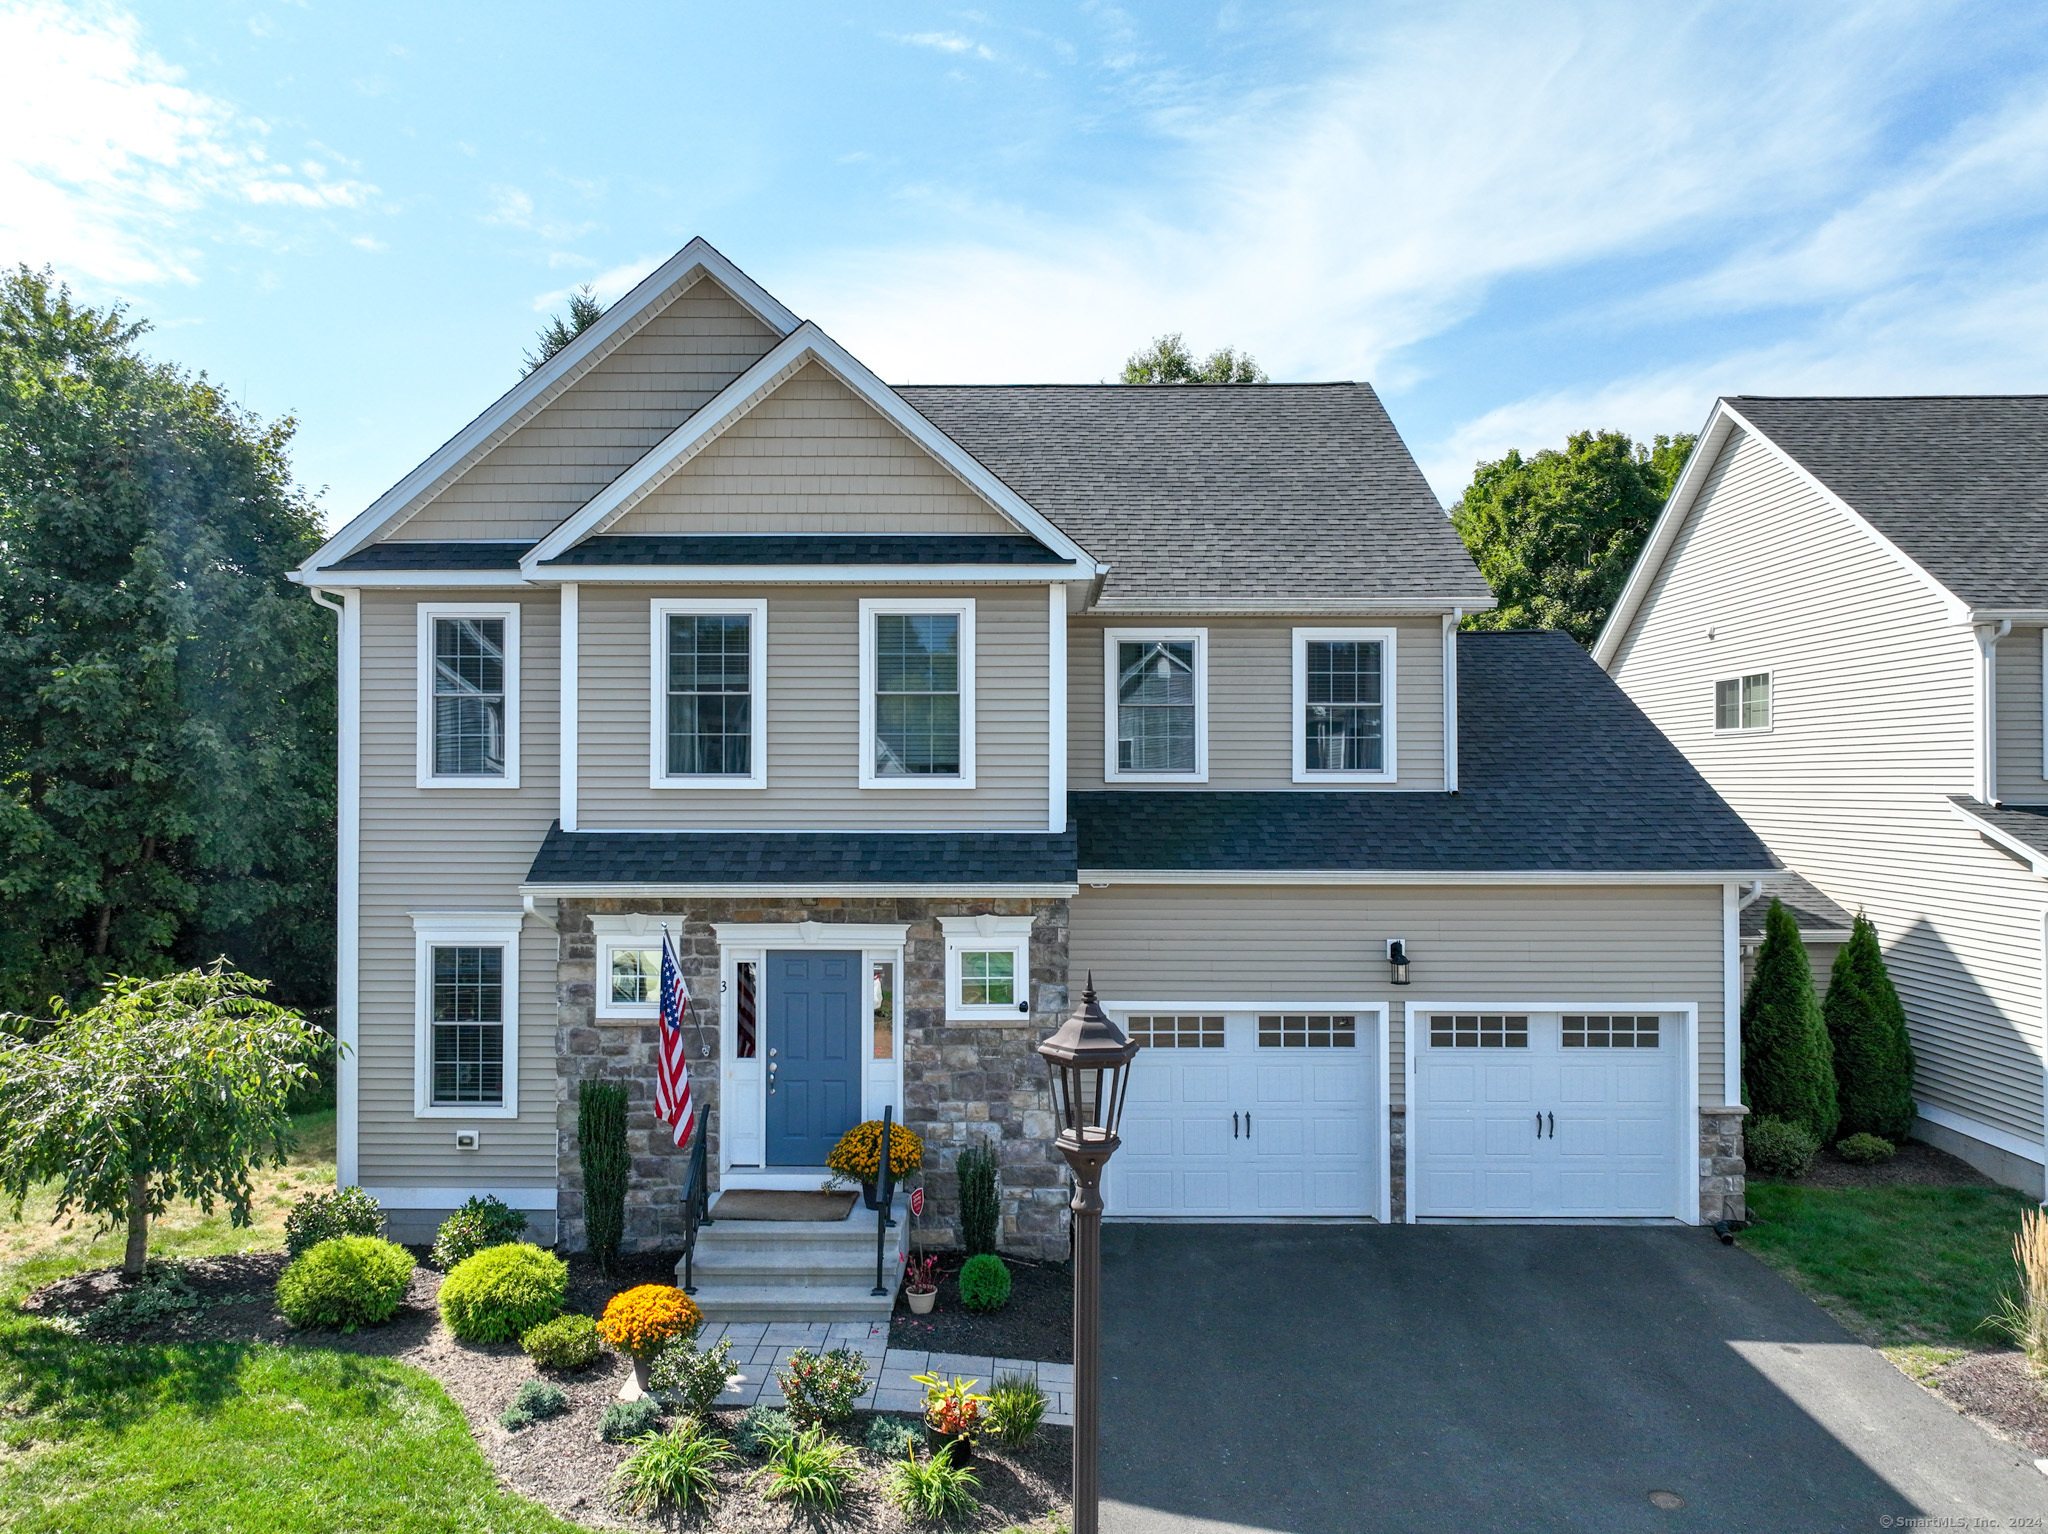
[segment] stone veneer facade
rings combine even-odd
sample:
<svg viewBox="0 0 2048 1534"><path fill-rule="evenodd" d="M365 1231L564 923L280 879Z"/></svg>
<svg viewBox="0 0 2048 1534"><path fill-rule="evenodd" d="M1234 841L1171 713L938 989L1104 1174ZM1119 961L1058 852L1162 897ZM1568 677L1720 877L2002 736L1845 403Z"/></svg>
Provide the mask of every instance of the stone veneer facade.
<svg viewBox="0 0 2048 1534"><path fill-rule="evenodd" d="M1700 1218L1703 1224L1746 1221L1746 1166L1743 1142L1743 1120L1751 1110L1740 1104L1700 1108L1699 1138Z"/></svg>
<svg viewBox="0 0 2048 1534"><path fill-rule="evenodd" d="M694 1100L716 1107L719 1101L720 969L715 923L906 923L904 975L900 978L904 1093L902 1120L925 1139L927 1208L918 1230L920 1243L938 1247L958 1245L956 1159L963 1148L985 1138L998 1147L1002 1198L1001 1248L1019 1256L1059 1261L1068 1257L1068 1173L1053 1144L1054 1126L1046 1068L1034 1048L1067 1012L1068 903L1060 899L793 899L563 900L559 906L557 1068L559 1231L570 1250L584 1245L582 1185L576 1130L578 1082L611 1078L627 1083L633 1175L627 1201L625 1246L635 1252L679 1244L687 1150L674 1146L652 1110L658 1025L646 1019L596 1018L596 943L590 915L642 913L671 921L692 1002L686 1034ZM944 940L937 917L985 914L1034 916L1030 948L1032 1014L1015 1024L946 1022ZM716 1188L718 1117L714 1117L711 1161Z"/></svg>

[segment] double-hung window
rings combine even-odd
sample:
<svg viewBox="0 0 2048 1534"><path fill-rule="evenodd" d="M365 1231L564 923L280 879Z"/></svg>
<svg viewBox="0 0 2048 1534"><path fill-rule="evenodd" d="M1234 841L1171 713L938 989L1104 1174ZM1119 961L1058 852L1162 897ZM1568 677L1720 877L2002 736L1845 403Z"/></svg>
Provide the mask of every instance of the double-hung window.
<svg viewBox="0 0 2048 1534"><path fill-rule="evenodd" d="M1108 780L1203 782L1207 779L1207 723L1206 630L1106 630L1105 635L1107 741L1105 775Z"/></svg>
<svg viewBox="0 0 2048 1534"><path fill-rule="evenodd" d="M985 915L940 917L946 948L947 1019L957 1021L1004 1021L1015 1023L1029 1016L1030 1004L1029 943L1033 917Z"/></svg>
<svg viewBox="0 0 2048 1534"><path fill-rule="evenodd" d="M1759 731L1770 730L1772 723L1772 673L1758 672L1735 677L1717 679L1715 683L1715 728L1717 733Z"/></svg>
<svg viewBox="0 0 2048 1534"><path fill-rule="evenodd" d="M522 913L514 912L414 913L417 976L415 1077L416 1113L423 1117L509 1118L517 1115L517 1014L518 936Z"/></svg>
<svg viewBox="0 0 2048 1534"><path fill-rule="evenodd" d="M652 785L656 787L766 787L766 603L758 601L714 602L655 599L653 603Z"/></svg>
<svg viewBox="0 0 2048 1534"><path fill-rule="evenodd" d="M518 787L519 713L518 605L483 604L421 605L418 610L419 676L418 737L418 782L421 787Z"/></svg>
<svg viewBox="0 0 2048 1534"><path fill-rule="evenodd" d="M1389 782L1395 779L1395 634L1391 629L1305 628L1293 631L1292 775L1295 782Z"/></svg>
<svg viewBox="0 0 2048 1534"><path fill-rule="evenodd" d="M861 754L861 787L974 786L974 604L972 599L863 599L860 604Z"/></svg>

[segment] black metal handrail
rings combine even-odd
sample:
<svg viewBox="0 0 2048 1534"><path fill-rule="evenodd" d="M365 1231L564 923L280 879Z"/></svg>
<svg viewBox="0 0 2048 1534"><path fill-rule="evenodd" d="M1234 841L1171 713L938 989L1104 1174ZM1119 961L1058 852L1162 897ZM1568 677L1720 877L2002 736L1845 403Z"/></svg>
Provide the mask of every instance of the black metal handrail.
<svg viewBox="0 0 2048 1534"><path fill-rule="evenodd" d="M892 1164L893 1106L884 1106L876 1186L877 1218L877 1256L876 1281L870 1295L883 1298L890 1292L885 1283L886 1249L886 1233L894 1224L891 1215L895 1182Z"/></svg>
<svg viewBox="0 0 2048 1534"><path fill-rule="evenodd" d="M701 1111L692 1145L683 1196L684 1282L683 1289L686 1294L695 1294L693 1267L694 1247L700 1226L711 1224L708 1180L707 1143L712 1111L707 1107Z"/></svg>

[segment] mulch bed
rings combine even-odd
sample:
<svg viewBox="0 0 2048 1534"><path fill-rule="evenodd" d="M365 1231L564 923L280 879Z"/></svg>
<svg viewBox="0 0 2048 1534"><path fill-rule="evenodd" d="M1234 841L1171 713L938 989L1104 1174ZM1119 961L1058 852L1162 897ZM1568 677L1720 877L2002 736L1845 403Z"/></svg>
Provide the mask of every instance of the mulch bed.
<svg viewBox="0 0 2048 1534"><path fill-rule="evenodd" d="M515 1344L466 1344L454 1338L439 1322L436 1302L442 1275L425 1264L423 1247L413 1252L421 1261L404 1305L391 1321L350 1334L297 1332L275 1311L271 1293L287 1259L281 1251L190 1261L180 1271L203 1305L119 1334L113 1341L146 1343L214 1341L288 1343L398 1359L430 1373L463 1410L474 1436L504 1485L587 1527L623 1529L670 1528L674 1521L634 1519L614 1512L606 1503L610 1478L631 1449L600 1440L598 1424L629 1368L624 1358L607 1353L585 1371L542 1375ZM1068 1429L1047 1426L1030 1448L1019 1452L982 1446L975 1457L981 1507L976 1516L952 1527L972 1532L1055 1526L1046 1517L1056 1509L1064 1519L1072 1442ZM861 1448L859 1480L838 1517L814 1519L745 1485L757 1462L743 1461L720 1475L722 1495L709 1524L742 1534L830 1528L849 1534L906 1534L916 1526L885 1500L881 1487L888 1461ZM581 1253L570 1257L569 1309L596 1315L617 1291L650 1282L674 1282L675 1253L627 1255L618 1276L608 1279ZM36 1291L22 1307L32 1313L83 1318L123 1288L117 1268L71 1276ZM510 1434L495 1421L524 1382L542 1376L561 1386L571 1401L567 1413ZM1010 1306L1044 1286L1034 1264L1013 1264L1018 1286ZM1061 1352L1002 1352L1002 1356L1064 1360ZM866 1429L865 1414L851 1425L855 1437ZM738 1413L716 1414L729 1429Z"/></svg>
<svg viewBox="0 0 2048 1534"><path fill-rule="evenodd" d="M1864 1167L1843 1161L1831 1147L1823 1149L1808 1172L1796 1181L1802 1186L1841 1188L1875 1187L1908 1184L1944 1186L1996 1186L1992 1180L1961 1159L1914 1139L1901 1143L1892 1161Z"/></svg>
<svg viewBox="0 0 2048 1534"><path fill-rule="evenodd" d="M890 1345L895 1348L1057 1363L1071 1363L1073 1304L1071 1275L1066 1266L1005 1257L1013 1279L1012 1297L1002 1309L988 1313L969 1312L960 1302L956 1276L967 1258L963 1252L935 1253L939 1260L939 1297L934 1312L924 1317L911 1314L906 1294L899 1293L890 1328Z"/></svg>
<svg viewBox="0 0 2048 1534"><path fill-rule="evenodd" d="M1950 1404L2028 1450L2033 1456L2048 1457L2048 1401L2041 1384L2026 1373L2023 1355L2017 1352L1992 1352L1967 1355L1934 1371L1931 1384Z"/></svg>

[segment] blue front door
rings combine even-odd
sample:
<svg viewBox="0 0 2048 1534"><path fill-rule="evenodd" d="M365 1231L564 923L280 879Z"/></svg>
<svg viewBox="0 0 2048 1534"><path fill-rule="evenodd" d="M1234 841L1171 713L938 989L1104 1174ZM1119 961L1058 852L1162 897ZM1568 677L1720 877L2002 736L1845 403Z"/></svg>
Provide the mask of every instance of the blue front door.
<svg viewBox="0 0 2048 1534"><path fill-rule="evenodd" d="M769 952L767 964L767 1163L820 1167L841 1135L859 1121L861 1107L862 955L857 952Z"/></svg>

